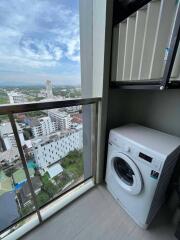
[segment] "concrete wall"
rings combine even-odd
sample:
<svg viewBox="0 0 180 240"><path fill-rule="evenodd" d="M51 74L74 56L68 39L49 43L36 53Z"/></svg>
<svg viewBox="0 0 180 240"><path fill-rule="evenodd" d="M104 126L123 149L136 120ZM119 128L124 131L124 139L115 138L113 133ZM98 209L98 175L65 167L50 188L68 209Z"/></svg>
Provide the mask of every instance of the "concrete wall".
<svg viewBox="0 0 180 240"><path fill-rule="evenodd" d="M124 124L132 122L142 124L155 129L163 131L167 133L175 135L180 137L180 90L154 91L150 91L146 90L142 91L121 91L117 89L111 89L109 95L108 118L108 130L112 128L117 127Z"/></svg>

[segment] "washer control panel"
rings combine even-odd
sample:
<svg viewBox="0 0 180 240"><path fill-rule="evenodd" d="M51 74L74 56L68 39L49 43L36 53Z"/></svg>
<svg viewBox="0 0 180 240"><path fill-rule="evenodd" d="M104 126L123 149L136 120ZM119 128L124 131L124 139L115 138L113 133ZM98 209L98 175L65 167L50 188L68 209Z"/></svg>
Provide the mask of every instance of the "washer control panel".
<svg viewBox="0 0 180 240"><path fill-rule="evenodd" d="M156 154L152 153L152 152L135 145L128 141L125 142L125 140L119 137L115 134L110 135L109 144L114 145L118 148L120 152L122 152L132 158L134 162L139 161L153 169L157 171L159 171L161 170L162 162Z"/></svg>
<svg viewBox="0 0 180 240"><path fill-rule="evenodd" d="M159 171L161 168L161 162L160 160L156 158L151 155L151 156L146 154L142 152L141 153L140 151L138 156L140 161L142 160L143 161L148 165L155 169Z"/></svg>

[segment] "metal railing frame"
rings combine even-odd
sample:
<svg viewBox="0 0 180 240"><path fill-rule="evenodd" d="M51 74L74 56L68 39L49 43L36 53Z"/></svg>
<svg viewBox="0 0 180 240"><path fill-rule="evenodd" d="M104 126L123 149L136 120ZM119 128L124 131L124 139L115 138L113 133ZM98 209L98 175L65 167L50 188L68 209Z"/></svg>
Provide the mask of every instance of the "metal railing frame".
<svg viewBox="0 0 180 240"><path fill-rule="evenodd" d="M58 101L51 101L35 102L19 104L5 104L0 106L0 115L8 115L9 120L11 124L13 132L19 153L27 181L35 208L35 210L23 217L18 220L13 224L2 230L0 233L1 234L12 228L14 226L31 215L37 213L40 225L43 222L40 211L42 207L46 206L57 199L84 182L89 179L85 179L79 183L78 183L68 190L61 193L57 196L51 200L47 202L44 206L40 207L38 206L35 193L33 187L31 179L29 173L27 165L26 160L19 136L17 127L14 116L13 114L22 113L41 110L41 111L50 109L61 108L83 105L93 105L93 127L94 125L93 132L91 138L91 142L93 147L92 162L92 176L94 179L95 184L96 182L96 175L97 153L97 134L98 112L98 106L101 98L81 98L77 99L74 99Z"/></svg>

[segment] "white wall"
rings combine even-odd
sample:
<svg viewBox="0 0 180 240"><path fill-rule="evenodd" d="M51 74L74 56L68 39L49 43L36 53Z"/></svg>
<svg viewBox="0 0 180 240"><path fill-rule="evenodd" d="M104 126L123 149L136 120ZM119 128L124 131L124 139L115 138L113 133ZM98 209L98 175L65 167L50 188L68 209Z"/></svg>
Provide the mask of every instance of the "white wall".
<svg viewBox="0 0 180 240"><path fill-rule="evenodd" d="M103 87L104 55L105 33L106 8L106 0L80 0L80 39L81 61L81 73L82 89L82 93L83 97L102 97Z"/></svg>

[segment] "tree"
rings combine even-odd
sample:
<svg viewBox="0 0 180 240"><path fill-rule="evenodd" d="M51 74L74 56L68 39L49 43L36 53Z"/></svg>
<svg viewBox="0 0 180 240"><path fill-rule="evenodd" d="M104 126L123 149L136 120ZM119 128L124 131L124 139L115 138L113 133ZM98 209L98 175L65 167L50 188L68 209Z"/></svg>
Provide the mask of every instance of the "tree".
<svg viewBox="0 0 180 240"><path fill-rule="evenodd" d="M31 129L26 128L26 129L23 130L23 132L25 140L28 140L32 138L32 134Z"/></svg>
<svg viewBox="0 0 180 240"><path fill-rule="evenodd" d="M21 211L22 217L25 216L33 211L33 205L31 204L27 206L21 208Z"/></svg>
<svg viewBox="0 0 180 240"><path fill-rule="evenodd" d="M44 204L48 202L50 198L49 197L49 196L46 192L42 191L39 193L38 194L36 197L37 203L39 208L40 207L44 205Z"/></svg>
<svg viewBox="0 0 180 240"><path fill-rule="evenodd" d="M58 191L57 185L56 187L50 180L49 181L48 175L46 172L42 178L42 182L43 184L42 189L45 190L43 191L47 193L50 198L52 198Z"/></svg>

